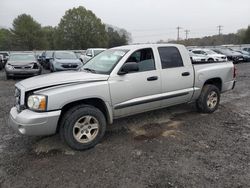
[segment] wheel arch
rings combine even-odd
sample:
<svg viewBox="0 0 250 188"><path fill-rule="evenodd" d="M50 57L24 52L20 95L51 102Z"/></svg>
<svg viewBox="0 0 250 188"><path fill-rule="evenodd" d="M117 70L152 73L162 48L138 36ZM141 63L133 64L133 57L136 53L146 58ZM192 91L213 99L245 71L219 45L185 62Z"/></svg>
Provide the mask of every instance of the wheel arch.
<svg viewBox="0 0 250 188"><path fill-rule="evenodd" d="M214 78L211 78L205 81L203 87L206 85L211 84L209 85L214 85L218 88L221 93L222 89L222 79L218 77Z"/></svg>
<svg viewBox="0 0 250 188"><path fill-rule="evenodd" d="M82 104L93 106L100 110L104 115L107 123L112 124L113 120L112 113L112 111L109 105L110 104L105 103L102 99L98 98L88 98L86 99L79 100L71 102L70 102L66 104L62 107L62 111L60 116L58 125L57 129L57 133L59 131L60 125L61 120L65 113L70 109L75 106Z"/></svg>

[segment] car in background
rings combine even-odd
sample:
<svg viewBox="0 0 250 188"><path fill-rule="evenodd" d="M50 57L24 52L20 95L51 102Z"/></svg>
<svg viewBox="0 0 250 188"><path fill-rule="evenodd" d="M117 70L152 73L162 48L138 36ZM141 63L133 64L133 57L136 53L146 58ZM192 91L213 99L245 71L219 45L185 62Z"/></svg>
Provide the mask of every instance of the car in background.
<svg viewBox="0 0 250 188"><path fill-rule="evenodd" d="M50 61L52 58L53 52L55 51L44 51L39 58L41 60L39 60L44 68L46 69L50 69Z"/></svg>
<svg viewBox="0 0 250 188"><path fill-rule="evenodd" d="M234 50L237 52L241 53L243 57L243 61L246 62L250 62L250 53L246 52L248 51L240 50Z"/></svg>
<svg viewBox="0 0 250 188"><path fill-rule="evenodd" d="M215 49L211 49L214 51L221 54L226 55L228 60L232 61L233 63L237 63L245 61L244 60L244 59L241 53L237 52L227 48L213 48Z"/></svg>
<svg viewBox="0 0 250 188"><path fill-rule="evenodd" d="M0 70L2 70L4 66L3 63L3 55L0 55Z"/></svg>
<svg viewBox="0 0 250 188"><path fill-rule="evenodd" d="M248 52L249 54L250 52L250 47L246 47L241 50L243 50Z"/></svg>
<svg viewBox="0 0 250 188"><path fill-rule="evenodd" d="M42 68L35 56L34 53L30 53L22 52L24 53L18 52L20 53L11 53L8 61L5 66L6 78L8 79L12 77L23 76L27 76L40 75L42 70Z"/></svg>
<svg viewBox="0 0 250 188"><path fill-rule="evenodd" d="M206 61L211 62L222 62L227 61L227 57L225 55L219 54L214 51L210 49L200 49L196 48L198 49L192 49L192 51L194 54L205 55L208 57L208 60Z"/></svg>
<svg viewBox="0 0 250 188"><path fill-rule="evenodd" d="M208 62L209 57L205 55L201 54L196 54L190 51L189 52L189 56L191 57L191 61L194 62L198 62L196 63L201 62Z"/></svg>
<svg viewBox="0 0 250 188"><path fill-rule="evenodd" d="M88 50L87 48L85 55L81 55L80 57L83 63L84 64L92 58L99 54L100 53L106 50L106 48L89 48Z"/></svg>
<svg viewBox="0 0 250 188"><path fill-rule="evenodd" d="M0 52L0 55L4 56L3 57L3 65L4 67L9 58L9 52Z"/></svg>
<svg viewBox="0 0 250 188"><path fill-rule="evenodd" d="M50 68L51 72L61 71L70 70L77 70L82 67L83 64L82 63L77 57L75 53L71 51L56 51L52 54L52 58L50 60Z"/></svg>

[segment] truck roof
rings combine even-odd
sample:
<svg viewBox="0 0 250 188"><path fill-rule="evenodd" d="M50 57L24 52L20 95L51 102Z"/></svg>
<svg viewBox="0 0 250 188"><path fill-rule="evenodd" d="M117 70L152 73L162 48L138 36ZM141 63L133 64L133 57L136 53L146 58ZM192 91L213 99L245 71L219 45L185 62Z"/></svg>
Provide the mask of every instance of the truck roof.
<svg viewBox="0 0 250 188"><path fill-rule="evenodd" d="M164 47L169 46L174 47L172 46L177 47L183 47L183 45L177 44L165 43L167 44L137 44L127 45L111 48L114 49L126 49L131 50L143 48L156 47Z"/></svg>

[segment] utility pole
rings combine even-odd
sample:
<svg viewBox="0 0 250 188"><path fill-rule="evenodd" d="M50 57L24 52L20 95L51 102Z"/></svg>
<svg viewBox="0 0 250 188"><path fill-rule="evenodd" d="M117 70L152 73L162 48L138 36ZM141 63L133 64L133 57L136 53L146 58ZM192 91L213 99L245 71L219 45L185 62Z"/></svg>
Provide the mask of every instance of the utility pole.
<svg viewBox="0 0 250 188"><path fill-rule="evenodd" d="M186 40L188 39L188 35L190 32L190 30L185 30Z"/></svg>
<svg viewBox="0 0 250 188"><path fill-rule="evenodd" d="M180 29L183 29L179 26L175 29L177 29L177 41L181 40L180 39L180 35L179 37L180 31Z"/></svg>
<svg viewBox="0 0 250 188"><path fill-rule="evenodd" d="M217 26L219 34L220 36L221 34L221 32L223 27L224 26L221 25Z"/></svg>

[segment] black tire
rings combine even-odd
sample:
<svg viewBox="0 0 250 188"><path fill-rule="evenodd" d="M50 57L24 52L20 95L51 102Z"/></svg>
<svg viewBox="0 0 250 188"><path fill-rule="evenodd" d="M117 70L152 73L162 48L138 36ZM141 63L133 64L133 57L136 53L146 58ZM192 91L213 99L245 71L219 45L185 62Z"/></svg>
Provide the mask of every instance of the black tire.
<svg viewBox="0 0 250 188"><path fill-rule="evenodd" d="M197 101L196 100L196 105L199 112L206 113L213 113L218 108L220 100L220 92L218 88L214 85L206 84L208 85L204 85L204 87L203 87L200 95ZM216 103L212 101L212 106L209 99L210 95L211 95L214 94L214 100L215 102L215 98L217 98Z"/></svg>
<svg viewBox="0 0 250 188"><path fill-rule="evenodd" d="M106 119L103 113L98 109L92 106L86 105L79 105L74 107L69 110L64 114L63 115L61 120L60 127L59 131L61 139L69 145L72 149L79 150L85 150L93 147L100 142L104 135L106 130ZM75 137L75 126L78 121L79 123L79 119L86 117L84 116L92 117L96 120L97 120L98 125L98 129L93 140L90 141L86 143L82 143L78 141ZM80 129L78 133L81 132Z"/></svg>
<svg viewBox="0 0 250 188"><path fill-rule="evenodd" d="M11 79L11 75L10 77L7 73L6 76L7 81L8 80Z"/></svg>
<svg viewBox="0 0 250 188"><path fill-rule="evenodd" d="M209 63L213 63L214 61L214 59L210 58L208 60Z"/></svg>
<svg viewBox="0 0 250 188"><path fill-rule="evenodd" d="M49 68L47 69L50 69L51 74L53 72L55 72L52 64L51 64Z"/></svg>

